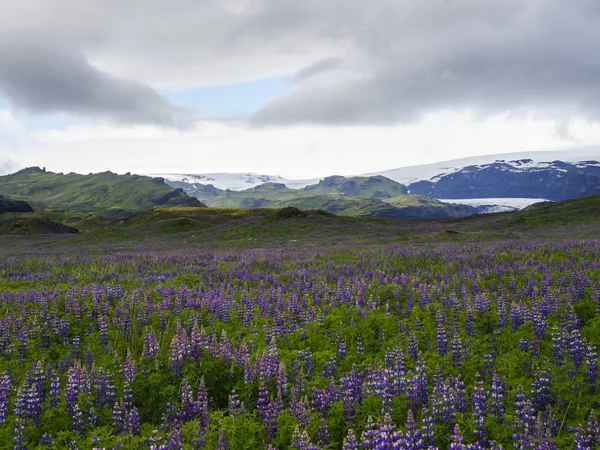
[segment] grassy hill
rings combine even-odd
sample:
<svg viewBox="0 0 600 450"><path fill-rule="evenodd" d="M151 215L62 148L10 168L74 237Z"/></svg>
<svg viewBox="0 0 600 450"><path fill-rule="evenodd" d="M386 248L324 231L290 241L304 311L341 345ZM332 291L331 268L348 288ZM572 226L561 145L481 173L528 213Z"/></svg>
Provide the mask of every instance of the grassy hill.
<svg viewBox="0 0 600 450"><path fill-rule="evenodd" d="M35 229L39 221L50 221L82 231L77 235L66 235L46 241L35 241L35 245L62 246L69 248L77 246L106 249L129 249L141 247L169 249L199 247L264 247L286 245L351 245L355 243L384 244L396 242L423 243L444 241L463 242L515 239L553 239L600 238L600 195L556 203L535 205L522 211L469 216L470 217L402 221L385 218L338 216L322 210L303 211L288 207L283 209L261 208L228 209L189 207L156 207L138 212L124 220L111 220L81 213L38 212L0 215L0 234L15 233L15 219L36 219L28 229L41 233L55 232L50 227ZM0 240L0 248L27 248L34 239L15 241L3 236ZM305 204L308 209L313 204Z"/></svg>
<svg viewBox="0 0 600 450"><path fill-rule="evenodd" d="M71 173L67 174L46 172L38 167L33 167L8 175L0 177L0 193L13 199L26 201L37 211L58 211L83 212L110 218L124 218L138 211L158 205L171 205L204 206L200 201L185 194L182 190L174 189L166 184L162 178L154 178L130 174L120 175L110 172L85 175Z"/></svg>
<svg viewBox="0 0 600 450"><path fill-rule="evenodd" d="M370 199L383 199L402 195L407 193L407 187L401 184L383 176L361 177L354 177L332 176L322 180L317 184L308 186L303 189L305 195L340 194L349 197L354 197Z"/></svg>
<svg viewBox="0 0 600 450"><path fill-rule="evenodd" d="M77 229L64 224L52 221L46 218L42 218L28 215L26 216L21 215L17 217L13 216L0 218L0 235L44 235L67 234L76 234L80 232Z"/></svg>
<svg viewBox="0 0 600 450"><path fill-rule="evenodd" d="M25 201L13 200L0 195L0 214L4 213L13 212L33 212L33 208Z"/></svg>

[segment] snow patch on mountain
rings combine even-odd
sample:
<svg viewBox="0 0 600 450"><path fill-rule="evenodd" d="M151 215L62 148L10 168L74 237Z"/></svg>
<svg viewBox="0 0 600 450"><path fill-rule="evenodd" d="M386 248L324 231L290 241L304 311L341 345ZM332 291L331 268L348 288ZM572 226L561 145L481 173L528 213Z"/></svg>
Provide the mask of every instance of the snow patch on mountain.
<svg viewBox="0 0 600 450"><path fill-rule="evenodd" d="M276 176L251 173L208 173L204 174L153 174L150 176L161 177L168 181L184 182L194 184L212 185L218 189L239 191L255 187L269 182L285 184L289 188L302 188L311 184L317 183L319 179L303 180L291 180Z"/></svg>
<svg viewBox="0 0 600 450"><path fill-rule="evenodd" d="M473 199L438 199L442 202L454 204L463 204L471 206L477 209L479 213L510 212L520 210L535 203L548 202L548 199L540 198L477 198Z"/></svg>
<svg viewBox="0 0 600 450"><path fill-rule="evenodd" d="M542 170L552 167L554 161L580 163L580 169L593 164L600 167L600 147L586 147L582 148L548 151L526 152L486 155L458 159L430 164L404 167L361 175L366 176L381 175L406 185L423 180L437 181L444 176L460 171L466 167L482 168L496 162L502 162L512 167L507 169L515 172Z"/></svg>

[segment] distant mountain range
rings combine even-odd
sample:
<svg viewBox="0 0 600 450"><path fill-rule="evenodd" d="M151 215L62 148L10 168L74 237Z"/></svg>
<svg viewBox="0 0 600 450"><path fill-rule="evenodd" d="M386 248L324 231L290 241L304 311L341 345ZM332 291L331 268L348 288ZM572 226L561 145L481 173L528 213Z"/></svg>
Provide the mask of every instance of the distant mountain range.
<svg viewBox="0 0 600 450"><path fill-rule="evenodd" d="M406 186L406 193L430 197L452 204L461 203L471 206L478 212L492 212L518 210L531 204L546 201L556 201L600 193L600 148L589 148L559 151L516 153L480 156L418 166L406 167L362 175L351 178L382 176ZM276 176L251 173L214 173L193 175L173 174L160 175L171 185L182 188L186 192L210 203L206 196L211 185L217 189L212 191L213 197L223 197L218 191L233 191L226 195L230 198L258 197L249 190L266 183L276 183L297 191L316 185L324 179L292 180ZM246 195L237 195L234 191L243 191ZM286 198L293 195L286 191Z"/></svg>
<svg viewBox="0 0 600 450"><path fill-rule="evenodd" d="M36 212L62 211L84 213L109 219L123 219L143 210L159 206L182 206L247 209L295 207L304 210L320 210L343 216L409 219L451 218L481 213L519 210L532 204L600 194L600 158L589 158L600 151L590 149L586 152L561 153L551 152L499 155L464 159L427 165L401 168L355 177L331 176L318 180L290 180L275 176L255 174L171 174L155 177L107 172L86 175L53 173L37 167L27 168L6 176L0 176L0 214L10 212L17 213L32 209Z"/></svg>
<svg viewBox="0 0 600 450"><path fill-rule="evenodd" d="M460 217L477 213L476 208L464 205L444 203L428 196L408 194L406 186L382 176L354 177L330 176L316 183L299 188L293 189L282 183L269 182L244 190L223 190L211 185L181 181L166 181L173 187L182 189L188 194L196 197L209 207L222 208L281 208L292 206L305 210L322 210L339 215L359 217L378 217L398 219L412 219Z"/></svg>

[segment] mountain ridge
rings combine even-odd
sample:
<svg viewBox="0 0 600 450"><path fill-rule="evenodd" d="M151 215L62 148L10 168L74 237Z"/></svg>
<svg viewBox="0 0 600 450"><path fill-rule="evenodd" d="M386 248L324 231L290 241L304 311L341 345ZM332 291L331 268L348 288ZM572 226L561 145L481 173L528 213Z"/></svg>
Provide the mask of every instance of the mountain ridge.
<svg viewBox="0 0 600 450"><path fill-rule="evenodd" d="M36 211L54 210L59 211L85 212L109 218L123 218L145 208L162 205L182 205L202 207L202 203L195 198L187 195L180 189L175 189L167 185L164 179L129 174L120 175L109 171L85 175L73 173L54 173L34 166L0 177L0 194L15 200L26 201Z"/></svg>

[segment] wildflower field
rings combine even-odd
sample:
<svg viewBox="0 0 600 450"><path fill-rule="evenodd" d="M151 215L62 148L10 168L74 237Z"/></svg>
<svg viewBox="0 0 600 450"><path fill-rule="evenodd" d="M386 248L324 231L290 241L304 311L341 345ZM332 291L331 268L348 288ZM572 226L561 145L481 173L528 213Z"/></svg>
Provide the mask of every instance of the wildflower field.
<svg viewBox="0 0 600 450"><path fill-rule="evenodd" d="M599 405L597 348L600 344L600 242L594 240L541 242L531 241L387 245L217 250L94 252L37 251L2 253L0 260L0 448L15 449L263 449L598 449L600 430L594 411Z"/></svg>

